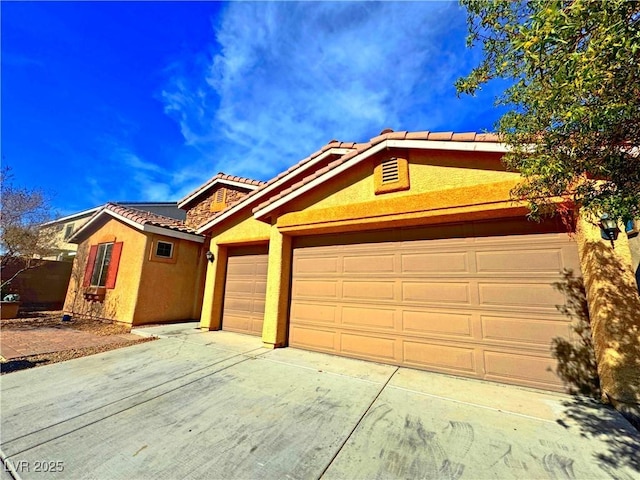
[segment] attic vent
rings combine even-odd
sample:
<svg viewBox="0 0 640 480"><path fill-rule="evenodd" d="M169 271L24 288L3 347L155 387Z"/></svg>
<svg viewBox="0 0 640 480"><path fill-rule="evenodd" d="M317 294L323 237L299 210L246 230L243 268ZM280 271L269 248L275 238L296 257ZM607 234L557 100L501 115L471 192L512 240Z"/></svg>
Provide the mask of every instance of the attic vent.
<svg viewBox="0 0 640 480"><path fill-rule="evenodd" d="M215 201L216 203L220 203L224 201L224 193L225 193L223 188L220 188L216 193L214 202Z"/></svg>
<svg viewBox="0 0 640 480"><path fill-rule="evenodd" d="M394 157L387 160L383 161L381 165L382 171L382 184L385 184L399 181L400 177L399 167L399 163L397 158Z"/></svg>

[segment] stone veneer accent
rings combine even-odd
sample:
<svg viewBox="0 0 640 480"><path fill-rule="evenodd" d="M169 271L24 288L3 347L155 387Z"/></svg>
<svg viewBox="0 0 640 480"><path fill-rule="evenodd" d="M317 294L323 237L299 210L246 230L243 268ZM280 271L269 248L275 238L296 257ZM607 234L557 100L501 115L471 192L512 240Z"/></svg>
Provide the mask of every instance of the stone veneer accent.
<svg viewBox="0 0 640 480"><path fill-rule="evenodd" d="M211 211L211 207L219 190L226 190L225 206L229 206L248 194L251 190L228 185L226 186L221 186L207 193L198 199L197 203L193 204L187 211L185 223L188 227L196 228L209 219L219 211Z"/></svg>

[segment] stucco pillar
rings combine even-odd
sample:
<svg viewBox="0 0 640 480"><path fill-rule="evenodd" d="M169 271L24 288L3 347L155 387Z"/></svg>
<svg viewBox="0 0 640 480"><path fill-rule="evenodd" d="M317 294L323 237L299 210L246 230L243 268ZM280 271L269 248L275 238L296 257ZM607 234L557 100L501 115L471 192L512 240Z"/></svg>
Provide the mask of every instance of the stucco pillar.
<svg viewBox="0 0 640 480"><path fill-rule="evenodd" d="M216 244L212 241L210 245L210 250L214 255L214 262L208 262L207 267L202 310L200 320L200 328L203 330L219 330L221 326L222 310L226 272L227 260L227 248Z"/></svg>
<svg viewBox="0 0 640 480"><path fill-rule="evenodd" d="M620 233L613 249L609 240L602 240L599 227L590 222L582 215L578 222L577 236L581 265L589 309L593 343L598 365L598 369L603 395L624 413L632 411L638 412L640 401L640 300L633 270L628 238L624 232Z"/></svg>
<svg viewBox="0 0 640 480"><path fill-rule="evenodd" d="M286 339L289 293L292 252L292 240L290 236L283 235L274 224L271 228L269 250L268 271L262 339L266 347L272 348L283 347L286 343Z"/></svg>

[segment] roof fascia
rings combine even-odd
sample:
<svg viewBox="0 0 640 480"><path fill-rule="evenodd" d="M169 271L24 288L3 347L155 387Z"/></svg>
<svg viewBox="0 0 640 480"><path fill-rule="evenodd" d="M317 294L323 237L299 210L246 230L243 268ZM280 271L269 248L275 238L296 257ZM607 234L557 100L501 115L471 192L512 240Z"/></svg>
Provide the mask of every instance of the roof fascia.
<svg viewBox="0 0 640 480"><path fill-rule="evenodd" d="M181 208L196 198L201 195L215 186L219 184L224 184L232 186L235 186L252 190L259 188L259 185L252 185L236 181L217 178L211 184L201 187L197 190L182 200L177 203L177 207Z"/></svg>
<svg viewBox="0 0 640 480"><path fill-rule="evenodd" d="M305 171L331 155L344 155L354 150L353 148L331 148L316 157L305 164L279 179L261 190L254 195L247 197L224 211L213 219L197 229L197 233L202 234L207 230L220 223L241 209L257 200L261 199L270 194L277 188L281 186L293 176L297 175Z"/></svg>
<svg viewBox="0 0 640 480"><path fill-rule="evenodd" d="M165 236L193 241L200 243L204 243L204 237L194 234L174 230L164 227L146 224L142 224L134 221L124 216L110 210L105 209L85 224L68 239L71 243L78 239L77 237L100 219L107 215L119 220L128 225L136 229L144 232L160 234Z"/></svg>
<svg viewBox="0 0 640 480"><path fill-rule="evenodd" d="M254 218L259 219L264 217L275 210L323 183L339 175L353 166L383 150L389 148L398 148L432 150L466 151L489 152L503 153L507 152L506 145L498 143L438 141L434 140L389 140L389 139L375 145L352 158L343 164L329 171L305 185L297 189L273 203L268 205L254 213Z"/></svg>
<svg viewBox="0 0 640 480"><path fill-rule="evenodd" d="M145 224L142 230L145 232L157 234L174 238L197 242L198 243L204 243L205 239L203 236L192 234L185 232L178 231L167 228L161 227L154 225Z"/></svg>
<svg viewBox="0 0 640 480"><path fill-rule="evenodd" d="M42 227L46 226L53 225L57 223L67 222L67 221L90 214L95 214L101 207L97 207L73 214L63 217L41 224Z"/></svg>

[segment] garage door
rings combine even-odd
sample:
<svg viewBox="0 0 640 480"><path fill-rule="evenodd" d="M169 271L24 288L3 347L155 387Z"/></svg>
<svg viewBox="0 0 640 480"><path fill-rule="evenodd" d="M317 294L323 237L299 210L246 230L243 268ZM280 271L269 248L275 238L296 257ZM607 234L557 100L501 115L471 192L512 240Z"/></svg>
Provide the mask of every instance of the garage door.
<svg viewBox="0 0 640 480"><path fill-rule="evenodd" d="M250 247L242 249L229 250L225 288L222 324L222 329L224 330L255 335L261 335L264 315L268 256L266 247Z"/></svg>
<svg viewBox="0 0 640 480"><path fill-rule="evenodd" d="M556 363L550 354L553 338L571 338L570 320L557 310L566 300L553 284L561 280L562 269L570 269L580 277L577 248L557 224L541 225L515 220L498 223L473 223L419 230L412 230L298 240L294 251L289 342L292 346L411 367L552 390L563 390L562 384L554 373Z"/></svg>

